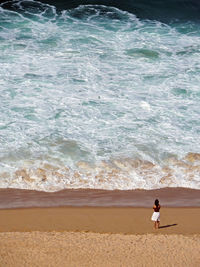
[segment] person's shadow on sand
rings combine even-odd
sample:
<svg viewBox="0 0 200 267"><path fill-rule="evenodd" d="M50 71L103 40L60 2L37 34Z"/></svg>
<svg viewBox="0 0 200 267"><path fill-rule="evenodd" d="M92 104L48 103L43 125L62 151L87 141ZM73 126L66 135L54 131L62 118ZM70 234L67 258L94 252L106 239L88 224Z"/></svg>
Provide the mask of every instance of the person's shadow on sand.
<svg viewBox="0 0 200 267"><path fill-rule="evenodd" d="M160 226L159 229L166 228L178 225L179 224L167 224L169 225Z"/></svg>

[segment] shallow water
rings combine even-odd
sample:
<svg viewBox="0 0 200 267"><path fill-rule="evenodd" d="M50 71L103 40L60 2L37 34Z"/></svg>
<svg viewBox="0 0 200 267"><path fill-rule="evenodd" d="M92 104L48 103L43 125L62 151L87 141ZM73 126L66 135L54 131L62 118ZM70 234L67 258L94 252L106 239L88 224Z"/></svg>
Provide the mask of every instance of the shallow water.
<svg viewBox="0 0 200 267"><path fill-rule="evenodd" d="M54 191L64 188L95 188L110 189L159 188L169 186L178 186L194 188L200 188L200 155L200 144L199 140L200 126L199 113L200 91L199 87L200 81L200 24L195 14L193 20L179 18L178 12L163 22L157 9L153 18L142 15L148 10L134 14L134 9L127 11L110 6L98 5L83 5L68 9L33 1L14 1L1 5L0 10L0 140L0 186Z"/></svg>

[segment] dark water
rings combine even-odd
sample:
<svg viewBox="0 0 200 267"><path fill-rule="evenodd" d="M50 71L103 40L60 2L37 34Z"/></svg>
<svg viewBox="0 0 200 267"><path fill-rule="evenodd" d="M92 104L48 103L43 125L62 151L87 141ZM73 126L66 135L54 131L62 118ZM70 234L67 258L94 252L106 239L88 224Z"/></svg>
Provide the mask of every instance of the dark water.
<svg viewBox="0 0 200 267"><path fill-rule="evenodd" d="M148 19L159 20L164 22L168 22L172 20L200 20L200 1L196 0L125 0L127 1L121 0L73 0L75 1L69 0L41 0L40 2L46 3L55 6L59 10L63 10L75 8L81 5L103 5L117 8L121 10L127 11L133 14L142 19ZM1 1L6 3L3 7L12 8L10 3L16 1ZM25 1L24 5L29 6L28 1Z"/></svg>

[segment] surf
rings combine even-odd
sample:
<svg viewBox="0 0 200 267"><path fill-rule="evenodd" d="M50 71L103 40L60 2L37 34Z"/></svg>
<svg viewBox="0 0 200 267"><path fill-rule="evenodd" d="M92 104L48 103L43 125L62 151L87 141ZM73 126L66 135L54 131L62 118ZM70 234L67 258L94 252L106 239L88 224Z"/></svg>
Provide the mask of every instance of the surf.
<svg viewBox="0 0 200 267"><path fill-rule="evenodd" d="M134 11L128 12L125 7L120 9L111 4L109 6L83 3L74 8L47 4L35 1L9 1L1 5L0 12L0 104L1 119L0 124L0 186L51 191L67 188L97 188L113 190L118 189L124 190L139 188L151 189L169 186L199 188L199 119L199 106L200 96L199 89L200 31L198 20L171 20L165 23L160 20L142 18Z"/></svg>
<svg viewBox="0 0 200 267"><path fill-rule="evenodd" d="M200 4L198 0L144 0L129 0L125 1L119 0L78 0L74 1L56 0L27 1L20 1L17 0L13 1L3 1L4 8L12 9L16 10L21 2L26 8L29 6L37 6L39 2L48 4L56 7L59 11L66 10L76 8L81 5L102 5L110 7L114 7L127 12L134 14L141 19L145 19L158 20L164 22L169 22L173 20L180 20L185 21L189 20L194 21L194 20L199 21L200 17ZM17 5L14 7L15 2Z"/></svg>

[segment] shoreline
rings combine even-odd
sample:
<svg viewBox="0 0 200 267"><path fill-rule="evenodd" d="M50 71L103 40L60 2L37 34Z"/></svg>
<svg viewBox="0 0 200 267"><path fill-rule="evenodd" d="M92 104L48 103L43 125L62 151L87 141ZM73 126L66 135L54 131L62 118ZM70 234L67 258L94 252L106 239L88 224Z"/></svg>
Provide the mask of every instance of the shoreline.
<svg viewBox="0 0 200 267"><path fill-rule="evenodd" d="M124 191L116 190L112 191L106 190L78 189L70 189L54 192L46 192L30 190L10 189L0 189L0 232L33 231L86 231L100 233L114 233L141 234L154 233L152 226L151 216L153 211L152 207L154 202L155 198L159 198L161 206L161 229L156 233L169 234L200 234L200 229L199 225L200 217L200 190L180 188L164 188L153 190L132 190Z"/></svg>
<svg viewBox="0 0 200 267"><path fill-rule="evenodd" d="M4 189L0 189L0 209L25 208L38 207L42 208L51 207L81 207L85 206L90 207L130 207L151 208L156 198L160 200L161 206L168 207L200 207L200 190L184 188L166 188L151 190L144 190L140 189L132 190L109 190L87 189L69 189L53 192L48 192L31 190L21 189L13 189L8 188Z"/></svg>

